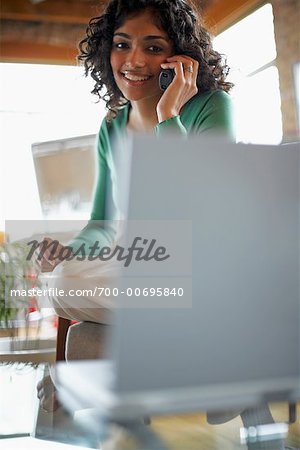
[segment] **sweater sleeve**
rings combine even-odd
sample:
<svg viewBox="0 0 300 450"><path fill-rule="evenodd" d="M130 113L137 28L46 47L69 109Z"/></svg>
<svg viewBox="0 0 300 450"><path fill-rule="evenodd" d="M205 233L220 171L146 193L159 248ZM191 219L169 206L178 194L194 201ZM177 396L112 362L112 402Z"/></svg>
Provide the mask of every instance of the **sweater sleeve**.
<svg viewBox="0 0 300 450"><path fill-rule="evenodd" d="M156 135L159 137L172 133L177 133L175 134L180 135L183 137L187 135L187 131L183 124L182 124L180 116L175 116L157 124L155 128Z"/></svg>
<svg viewBox="0 0 300 450"><path fill-rule="evenodd" d="M71 247L74 253L84 245L86 256L88 253L89 247L93 246L97 241L100 247L106 246L110 246L113 241L114 235L114 229L109 224L105 215L106 207L106 202L110 201L107 197L107 192L111 191L108 187L110 176L107 161L107 155L109 144L107 129L105 119L103 120L96 142L97 154L97 169L96 182L91 216L88 223L75 237L68 245Z"/></svg>
<svg viewBox="0 0 300 450"><path fill-rule="evenodd" d="M180 116L175 116L156 125L155 132L158 137L176 133L176 135L184 137L190 134L202 134L214 136L215 135L221 135L234 140L235 134L233 124L233 113L232 102L230 96L222 90L197 95L186 104Z"/></svg>
<svg viewBox="0 0 300 450"><path fill-rule="evenodd" d="M195 124L193 128L196 134L203 133L206 135L221 135L233 139L235 136L233 116L233 107L231 97L223 91L216 91L209 95L202 109L196 116Z"/></svg>

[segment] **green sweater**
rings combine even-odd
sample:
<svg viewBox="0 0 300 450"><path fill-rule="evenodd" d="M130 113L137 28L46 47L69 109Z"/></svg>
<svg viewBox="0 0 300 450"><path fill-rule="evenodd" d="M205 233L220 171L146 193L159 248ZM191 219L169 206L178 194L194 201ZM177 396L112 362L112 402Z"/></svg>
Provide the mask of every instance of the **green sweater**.
<svg viewBox="0 0 300 450"><path fill-rule="evenodd" d="M98 172L91 217L86 227L69 244L75 252L84 243L86 250L98 240L100 247L109 246L112 242L115 231L108 223L102 224L97 221L119 219L118 212L119 207L116 194L117 186L116 165L114 155L114 146L120 144L126 135L130 105L128 104L121 109L115 119L109 124L104 118L98 135L97 144ZM158 137L171 133L176 133L183 136L190 134L203 134L208 135L221 134L226 137L233 138L234 134L233 129L231 97L223 91L214 91L195 95L183 108L181 114L156 125L155 132ZM110 210L109 217L107 213L108 205Z"/></svg>

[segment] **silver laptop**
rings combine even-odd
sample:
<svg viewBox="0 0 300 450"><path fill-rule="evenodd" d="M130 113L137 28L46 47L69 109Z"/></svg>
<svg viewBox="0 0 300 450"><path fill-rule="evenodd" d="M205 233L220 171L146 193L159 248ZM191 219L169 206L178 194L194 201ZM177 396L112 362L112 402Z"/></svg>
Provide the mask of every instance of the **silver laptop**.
<svg viewBox="0 0 300 450"><path fill-rule="evenodd" d="M148 136L133 138L130 183L127 210L129 243L133 236L155 238L156 244L165 248L170 257L163 261L134 261L123 273L119 289L140 288L116 308L111 344L111 360L80 362L59 366L57 372L63 400L72 408L87 406L102 408L108 416L117 419L125 419L148 415L200 410L214 410L249 406L265 401L280 399L290 401L300 398L299 220L299 183L300 151L298 143L285 146L263 146L236 144L201 139L197 137L186 139L171 137L160 139ZM177 288L171 295L142 295L141 288Z"/></svg>

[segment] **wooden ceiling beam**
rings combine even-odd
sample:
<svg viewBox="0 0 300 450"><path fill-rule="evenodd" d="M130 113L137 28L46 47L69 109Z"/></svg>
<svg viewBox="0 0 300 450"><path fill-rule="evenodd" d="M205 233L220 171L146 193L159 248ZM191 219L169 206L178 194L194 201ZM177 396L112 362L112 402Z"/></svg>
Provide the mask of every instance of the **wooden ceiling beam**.
<svg viewBox="0 0 300 450"><path fill-rule="evenodd" d="M74 46L74 48L63 46L57 46L45 44L14 42L1 43L1 51L0 62L15 62L32 63L53 64L76 65L76 56L78 55L78 51Z"/></svg>
<svg viewBox="0 0 300 450"><path fill-rule="evenodd" d="M0 53L0 60L5 61L67 64L76 64L76 56L79 52L76 48L76 43L80 38L79 34L76 30L72 32L67 40L66 37L67 31L71 24L82 25L86 25L91 17L99 14L99 7L94 6L99 2L93 0L75 4L64 0L47 0L37 5L31 4L29 0L0 0L1 15L3 19L14 19L18 24L17 20L26 21L38 21L46 24L47 22L55 23L56 28L59 23L64 31L65 38L59 44L50 40L42 42L27 36L26 42L19 35L15 40L12 34L2 33L2 39ZM266 2L263 0L220 0L214 0L204 11L207 25L214 34L217 34L225 29L260 5ZM18 30L22 36L22 27L19 21ZM6 29L2 26L2 31ZM5 20L2 21L4 26Z"/></svg>
<svg viewBox="0 0 300 450"><path fill-rule="evenodd" d="M0 14L2 19L29 21L35 21L61 23L86 24L88 23L91 17L98 15L99 7L95 1L82 3L78 2L67 2L63 0L49 0L37 4L33 4L28 0L1 0L0 5Z"/></svg>
<svg viewBox="0 0 300 450"><path fill-rule="evenodd" d="M2 20L8 19L12 20L50 22L58 23L81 24L87 25L90 18L99 14L99 1L93 0L82 2L69 2L62 0L48 0L37 4L33 4L28 0L0 0L0 13ZM213 29L217 33L222 31L233 23L246 12L258 5L266 2L263 0L215 0L212 2L207 2L203 12L208 26Z"/></svg>
<svg viewBox="0 0 300 450"><path fill-rule="evenodd" d="M204 13L205 22L211 31L212 31L216 34L220 33L233 24L247 14L256 7L267 2L264 0L219 0L211 3L205 8Z"/></svg>

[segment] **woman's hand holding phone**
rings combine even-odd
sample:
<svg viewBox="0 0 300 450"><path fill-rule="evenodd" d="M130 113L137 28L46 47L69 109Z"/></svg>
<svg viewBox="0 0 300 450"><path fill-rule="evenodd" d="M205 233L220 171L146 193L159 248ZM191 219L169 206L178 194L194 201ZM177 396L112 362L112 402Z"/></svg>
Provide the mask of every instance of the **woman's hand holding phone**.
<svg viewBox="0 0 300 450"><path fill-rule="evenodd" d="M198 91L197 84L196 85L199 66L198 61L184 55L174 55L174 56L167 58L167 62L161 65L162 69L173 69L175 73L174 79L165 91L159 101L156 108L159 122L161 122L175 116L180 115L181 109Z"/></svg>

